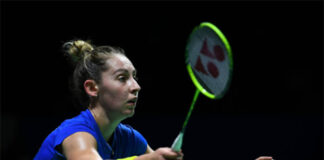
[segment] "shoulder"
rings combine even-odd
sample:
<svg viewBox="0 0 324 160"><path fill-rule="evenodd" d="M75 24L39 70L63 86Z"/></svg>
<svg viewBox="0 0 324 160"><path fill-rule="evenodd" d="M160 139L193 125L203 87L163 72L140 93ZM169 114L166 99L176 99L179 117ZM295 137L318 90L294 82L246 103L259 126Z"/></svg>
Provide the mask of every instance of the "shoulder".
<svg viewBox="0 0 324 160"><path fill-rule="evenodd" d="M44 157L54 157L52 156L65 157L62 153L62 144L65 139L76 133L81 132L87 132L87 133L92 135L92 137L96 137L97 133L96 133L94 128L89 121L89 119L85 112L81 112L80 114L70 119L68 119L63 122L53 131L48 135L42 144L37 154L35 159L44 159ZM90 139L92 138L88 138L86 139Z"/></svg>
<svg viewBox="0 0 324 160"><path fill-rule="evenodd" d="M118 126L118 129L126 131L129 131L134 130L133 127L127 124L120 123Z"/></svg>
<svg viewBox="0 0 324 160"><path fill-rule="evenodd" d="M75 133L80 132L87 132L93 136L97 135L96 134L95 129L91 123L90 122L89 118L86 114L86 111L83 111L77 116L70 119L65 120L56 130L56 145L61 144L64 139Z"/></svg>
<svg viewBox="0 0 324 160"><path fill-rule="evenodd" d="M125 124L120 123L117 128L117 129L120 133L124 135L124 134L138 136L142 136L141 133L134 129L132 126Z"/></svg>

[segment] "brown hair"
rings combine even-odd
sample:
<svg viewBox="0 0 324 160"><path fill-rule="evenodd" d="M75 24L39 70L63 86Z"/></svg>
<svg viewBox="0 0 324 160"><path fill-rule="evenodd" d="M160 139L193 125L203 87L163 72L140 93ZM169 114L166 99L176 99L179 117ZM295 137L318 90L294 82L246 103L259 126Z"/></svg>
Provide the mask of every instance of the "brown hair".
<svg viewBox="0 0 324 160"><path fill-rule="evenodd" d="M110 58L115 54L120 54L125 55L123 48L108 46L100 46L96 47L89 41L78 40L75 40L64 43L63 47L64 51L71 61L74 68L72 79L72 83L71 87L72 91L75 95L79 102L79 104L85 107L91 103L92 101L85 91L83 85L86 80L91 79L95 81L95 82L99 84L101 80L101 73L107 69L106 61Z"/></svg>

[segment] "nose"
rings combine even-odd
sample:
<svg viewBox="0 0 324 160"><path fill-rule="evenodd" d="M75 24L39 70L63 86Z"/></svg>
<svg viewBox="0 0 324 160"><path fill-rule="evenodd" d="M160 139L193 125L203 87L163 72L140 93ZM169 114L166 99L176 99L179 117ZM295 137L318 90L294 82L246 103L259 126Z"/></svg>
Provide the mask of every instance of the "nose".
<svg viewBox="0 0 324 160"><path fill-rule="evenodd" d="M141 89L140 85L138 83L135 79L132 79L132 83L130 89L131 93L137 96L138 93Z"/></svg>

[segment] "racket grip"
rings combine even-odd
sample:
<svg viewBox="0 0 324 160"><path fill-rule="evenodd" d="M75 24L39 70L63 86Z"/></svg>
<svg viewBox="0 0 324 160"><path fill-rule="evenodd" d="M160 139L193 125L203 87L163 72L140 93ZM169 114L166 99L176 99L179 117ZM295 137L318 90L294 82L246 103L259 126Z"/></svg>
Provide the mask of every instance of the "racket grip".
<svg viewBox="0 0 324 160"><path fill-rule="evenodd" d="M173 151L179 152L181 150L183 139L183 132L180 132L174 141L171 147Z"/></svg>

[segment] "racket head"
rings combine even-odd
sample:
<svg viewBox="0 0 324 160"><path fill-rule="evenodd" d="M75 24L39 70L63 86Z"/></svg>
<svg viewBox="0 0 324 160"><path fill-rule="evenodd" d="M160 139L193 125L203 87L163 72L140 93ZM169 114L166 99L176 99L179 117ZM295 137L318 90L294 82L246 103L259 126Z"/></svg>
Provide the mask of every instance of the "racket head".
<svg viewBox="0 0 324 160"><path fill-rule="evenodd" d="M219 28L209 22L202 22L199 26L195 27L189 37L186 47L186 51L185 57L187 68L189 74L191 79L198 90L203 94L209 98L214 99L219 99L223 97L228 89L232 78L233 66L233 61L231 48L226 38Z"/></svg>

